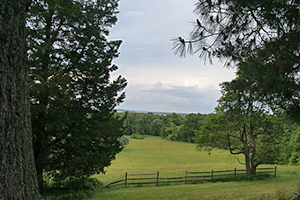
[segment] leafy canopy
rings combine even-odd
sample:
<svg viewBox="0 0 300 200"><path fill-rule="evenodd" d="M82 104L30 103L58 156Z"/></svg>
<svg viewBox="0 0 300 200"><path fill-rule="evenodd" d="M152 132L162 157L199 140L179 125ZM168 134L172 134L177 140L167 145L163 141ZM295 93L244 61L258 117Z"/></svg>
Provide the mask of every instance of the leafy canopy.
<svg viewBox="0 0 300 200"><path fill-rule="evenodd" d="M245 89L243 90L235 90L231 83L223 83L222 92L222 96L218 102L218 106L216 109L216 114L210 115L196 134L196 142L200 150L205 150L210 153L213 148L220 148L229 150L232 155L244 154L244 160L243 162L238 159L239 163L244 164L246 167L247 175L251 175L256 173L256 167L261 164L268 163L268 164L277 162L280 149L280 139L282 136L283 130L277 116L273 116L266 113L267 105L263 102L258 101L253 94Z"/></svg>

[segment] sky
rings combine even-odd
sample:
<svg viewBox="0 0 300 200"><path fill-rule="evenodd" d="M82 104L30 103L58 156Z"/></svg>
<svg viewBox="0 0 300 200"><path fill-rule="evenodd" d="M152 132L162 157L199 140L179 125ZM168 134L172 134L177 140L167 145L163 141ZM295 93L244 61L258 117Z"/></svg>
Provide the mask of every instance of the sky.
<svg viewBox="0 0 300 200"><path fill-rule="evenodd" d="M196 55L188 55L184 58L180 58L174 54L172 39L181 36L187 39L190 32L193 28L193 24L197 18L193 11L195 7L196 0L121 0L119 6L118 22L111 30L109 40L121 39L123 42L120 48L120 56L112 62L120 68L112 74L112 79L120 75L127 79L128 85L125 90L126 98L124 103L115 108L138 111L161 112L192 113L212 113L217 104L217 101L221 96L219 84L224 81L231 81L235 76L235 71L232 69L224 68L221 61L215 60L212 65L208 62L206 63Z"/></svg>

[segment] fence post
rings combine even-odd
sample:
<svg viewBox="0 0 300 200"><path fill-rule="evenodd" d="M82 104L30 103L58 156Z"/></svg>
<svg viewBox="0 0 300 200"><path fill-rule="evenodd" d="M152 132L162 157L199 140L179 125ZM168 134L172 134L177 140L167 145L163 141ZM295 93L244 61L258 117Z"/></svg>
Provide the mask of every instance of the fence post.
<svg viewBox="0 0 300 200"><path fill-rule="evenodd" d="M187 184L187 170L185 173L185 184Z"/></svg>
<svg viewBox="0 0 300 200"><path fill-rule="evenodd" d="M234 177L236 180L236 169L235 167L234 173Z"/></svg>
<svg viewBox="0 0 300 200"><path fill-rule="evenodd" d="M159 171L157 171L157 181L156 185L158 186L159 182Z"/></svg>
<svg viewBox="0 0 300 200"><path fill-rule="evenodd" d="M125 187L127 187L127 171L125 174Z"/></svg>
<svg viewBox="0 0 300 200"><path fill-rule="evenodd" d="M274 173L274 178L276 176L277 168L277 166L275 166Z"/></svg>
<svg viewBox="0 0 300 200"><path fill-rule="evenodd" d="M212 169L211 176L211 182L213 182L213 171Z"/></svg>

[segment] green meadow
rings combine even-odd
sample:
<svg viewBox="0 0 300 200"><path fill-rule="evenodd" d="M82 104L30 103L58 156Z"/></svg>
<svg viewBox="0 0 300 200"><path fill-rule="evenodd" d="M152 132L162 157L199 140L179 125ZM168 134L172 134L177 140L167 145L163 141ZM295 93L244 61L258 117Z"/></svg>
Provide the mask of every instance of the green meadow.
<svg viewBox="0 0 300 200"><path fill-rule="evenodd" d="M184 176L185 171L200 171L223 170L244 169L244 166L239 164L234 156L227 151L221 150L214 150L210 156L207 152L197 152L195 144L169 141L160 137L146 136L144 140L130 139L129 143L122 152L118 154L110 167L106 168L107 173L93 176L105 184L109 183L123 176L125 172L132 174L155 173L159 171L161 177L169 177ZM283 166L279 165L277 171L277 176L268 178L263 180L247 180L239 181L193 184L180 184L167 186L133 187L124 188L124 186L110 187L97 190L92 200L109 199L115 200L138 199L162 199L166 200L177 199L288 199L296 188L296 186L300 172L299 166ZM274 167L274 165L262 165L258 167ZM240 159L244 158L241 155Z"/></svg>

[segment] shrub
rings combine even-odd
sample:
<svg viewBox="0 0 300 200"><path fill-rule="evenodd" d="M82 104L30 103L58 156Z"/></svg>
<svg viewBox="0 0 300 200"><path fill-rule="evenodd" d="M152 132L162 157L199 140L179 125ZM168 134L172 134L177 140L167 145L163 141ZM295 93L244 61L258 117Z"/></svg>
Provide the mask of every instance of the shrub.
<svg viewBox="0 0 300 200"><path fill-rule="evenodd" d="M120 137L119 136L118 140L120 143L122 148L123 148L127 145L129 144L129 139L124 135Z"/></svg>
<svg viewBox="0 0 300 200"><path fill-rule="evenodd" d="M96 179L88 178L86 179L82 179L81 181L77 180L72 182L68 182L64 187L52 187L50 186L46 188L45 189L44 193L40 199L43 200L68 200L72 199L81 200L87 199L93 195L94 193L95 188L101 186L99 185L103 185Z"/></svg>
<svg viewBox="0 0 300 200"><path fill-rule="evenodd" d="M136 134L134 133L129 137L132 139L144 139L144 136L140 134Z"/></svg>

